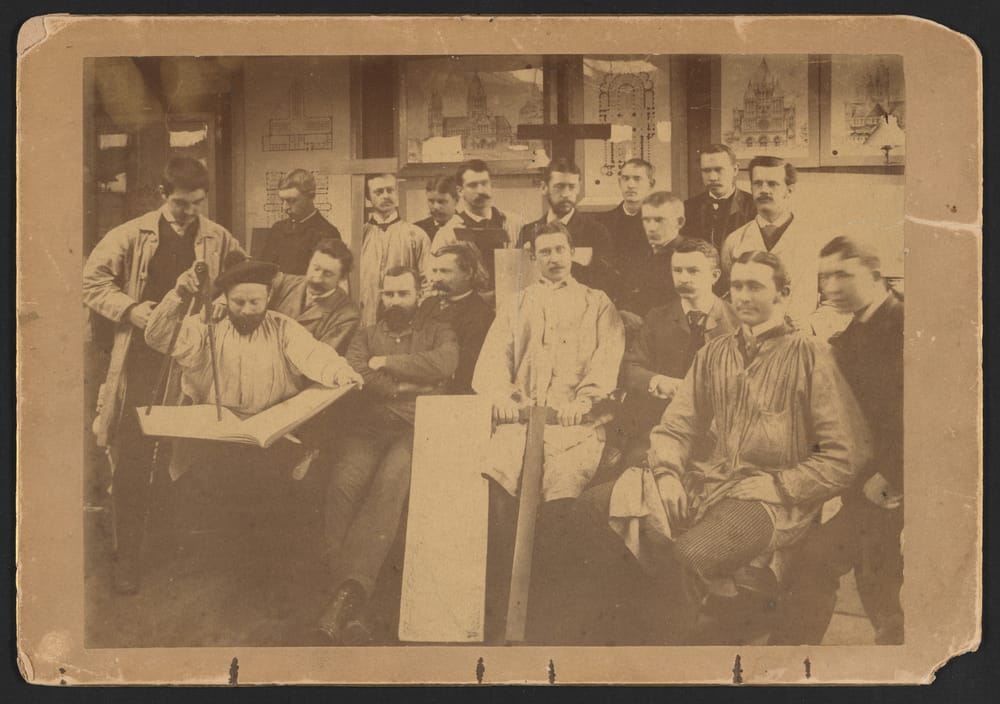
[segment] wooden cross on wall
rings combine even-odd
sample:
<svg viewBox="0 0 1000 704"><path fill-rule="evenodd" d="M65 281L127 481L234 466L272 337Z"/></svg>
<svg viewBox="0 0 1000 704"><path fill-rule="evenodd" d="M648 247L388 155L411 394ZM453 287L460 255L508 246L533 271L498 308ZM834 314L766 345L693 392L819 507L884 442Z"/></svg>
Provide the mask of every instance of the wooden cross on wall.
<svg viewBox="0 0 1000 704"><path fill-rule="evenodd" d="M551 144L553 159L564 158L574 162L575 142L583 140L608 140L611 136L611 125L607 123L572 124L569 117L570 78L567 62L555 60L546 66L546 79L544 85L543 110L545 124L518 124L516 135L518 140L548 140ZM556 92L556 122L550 122L549 111L548 88L554 82ZM547 79L554 74L554 81Z"/></svg>

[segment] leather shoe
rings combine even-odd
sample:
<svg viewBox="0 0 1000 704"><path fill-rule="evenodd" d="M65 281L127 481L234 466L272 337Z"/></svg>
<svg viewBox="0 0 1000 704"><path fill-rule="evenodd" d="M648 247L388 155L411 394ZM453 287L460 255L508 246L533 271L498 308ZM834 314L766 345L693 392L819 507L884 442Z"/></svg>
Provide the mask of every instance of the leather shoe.
<svg viewBox="0 0 1000 704"><path fill-rule="evenodd" d="M345 628L349 622L359 621L358 614L364 604L365 598L364 589L355 580L348 580L338 588L332 601L318 621L315 630L317 637L332 645L344 643Z"/></svg>

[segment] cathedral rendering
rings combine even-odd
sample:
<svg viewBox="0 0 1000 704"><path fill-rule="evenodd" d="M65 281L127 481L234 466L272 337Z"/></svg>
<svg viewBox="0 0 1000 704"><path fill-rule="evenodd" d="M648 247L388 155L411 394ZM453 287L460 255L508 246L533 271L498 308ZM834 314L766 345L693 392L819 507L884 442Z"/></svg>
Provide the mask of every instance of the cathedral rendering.
<svg viewBox="0 0 1000 704"><path fill-rule="evenodd" d="M796 113L794 103L790 99L786 102L785 93L777 77L770 70L765 59L762 59L757 70L748 82L744 95L742 108L733 108L732 132L727 136L729 145L738 148L755 148L763 150L795 144L796 140Z"/></svg>
<svg viewBox="0 0 1000 704"><path fill-rule="evenodd" d="M461 136L463 150L488 150L508 147L514 143L515 137L512 127L508 119L501 115L492 115L488 108L486 91L477 72L470 81L467 93L467 111L465 116L443 116L442 97L436 92L432 93L428 113L429 137L444 137Z"/></svg>

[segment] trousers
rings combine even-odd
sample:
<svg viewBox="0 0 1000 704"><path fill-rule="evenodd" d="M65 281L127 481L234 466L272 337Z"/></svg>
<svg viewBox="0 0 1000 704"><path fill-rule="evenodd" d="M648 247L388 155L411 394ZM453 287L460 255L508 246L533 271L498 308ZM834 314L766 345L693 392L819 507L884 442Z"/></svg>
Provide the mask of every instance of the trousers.
<svg viewBox="0 0 1000 704"><path fill-rule="evenodd" d="M376 581L399 529L409 492L413 445L413 427L401 419L386 413L378 422L362 422L346 433L339 449L340 456L332 470L327 486L325 508L325 530L333 587L337 586L350 579L359 583L369 598L373 592Z"/></svg>
<svg viewBox="0 0 1000 704"><path fill-rule="evenodd" d="M841 510L831 519L806 536L794 557L793 570L779 605L769 643L777 645L820 644L832 619L841 577L853 569L861 602L875 630L876 644L901 644L903 640L903 613L899 596L903 578L903 561L901 552L902 508L883 509L867 501L863 496L852 495L845 498Z"/></svg>

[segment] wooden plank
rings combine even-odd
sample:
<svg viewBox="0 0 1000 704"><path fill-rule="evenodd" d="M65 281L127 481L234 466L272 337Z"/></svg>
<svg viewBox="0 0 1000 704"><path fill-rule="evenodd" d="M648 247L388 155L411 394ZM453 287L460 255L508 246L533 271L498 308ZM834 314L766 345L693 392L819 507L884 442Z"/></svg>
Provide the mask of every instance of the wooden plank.
<svg viewBox="0 0 1000 704"><path fill-rule="evenodd" d="M494 249L495 280L496 284L496 302L498 310L502 310L516 301L517 294L536 279L537 271L526 250L516 249Z"/></svg>
<svg viewBox="0 0 1000 704"><path fill-rule="evenodd" d="M482 642L484 635L486 564L489 501L487 481L482 477L491 429L491 409L488 401L478 396L424 396L417 399L412 470L402 587L399 635L400 641L421 642Z"/></svg>

